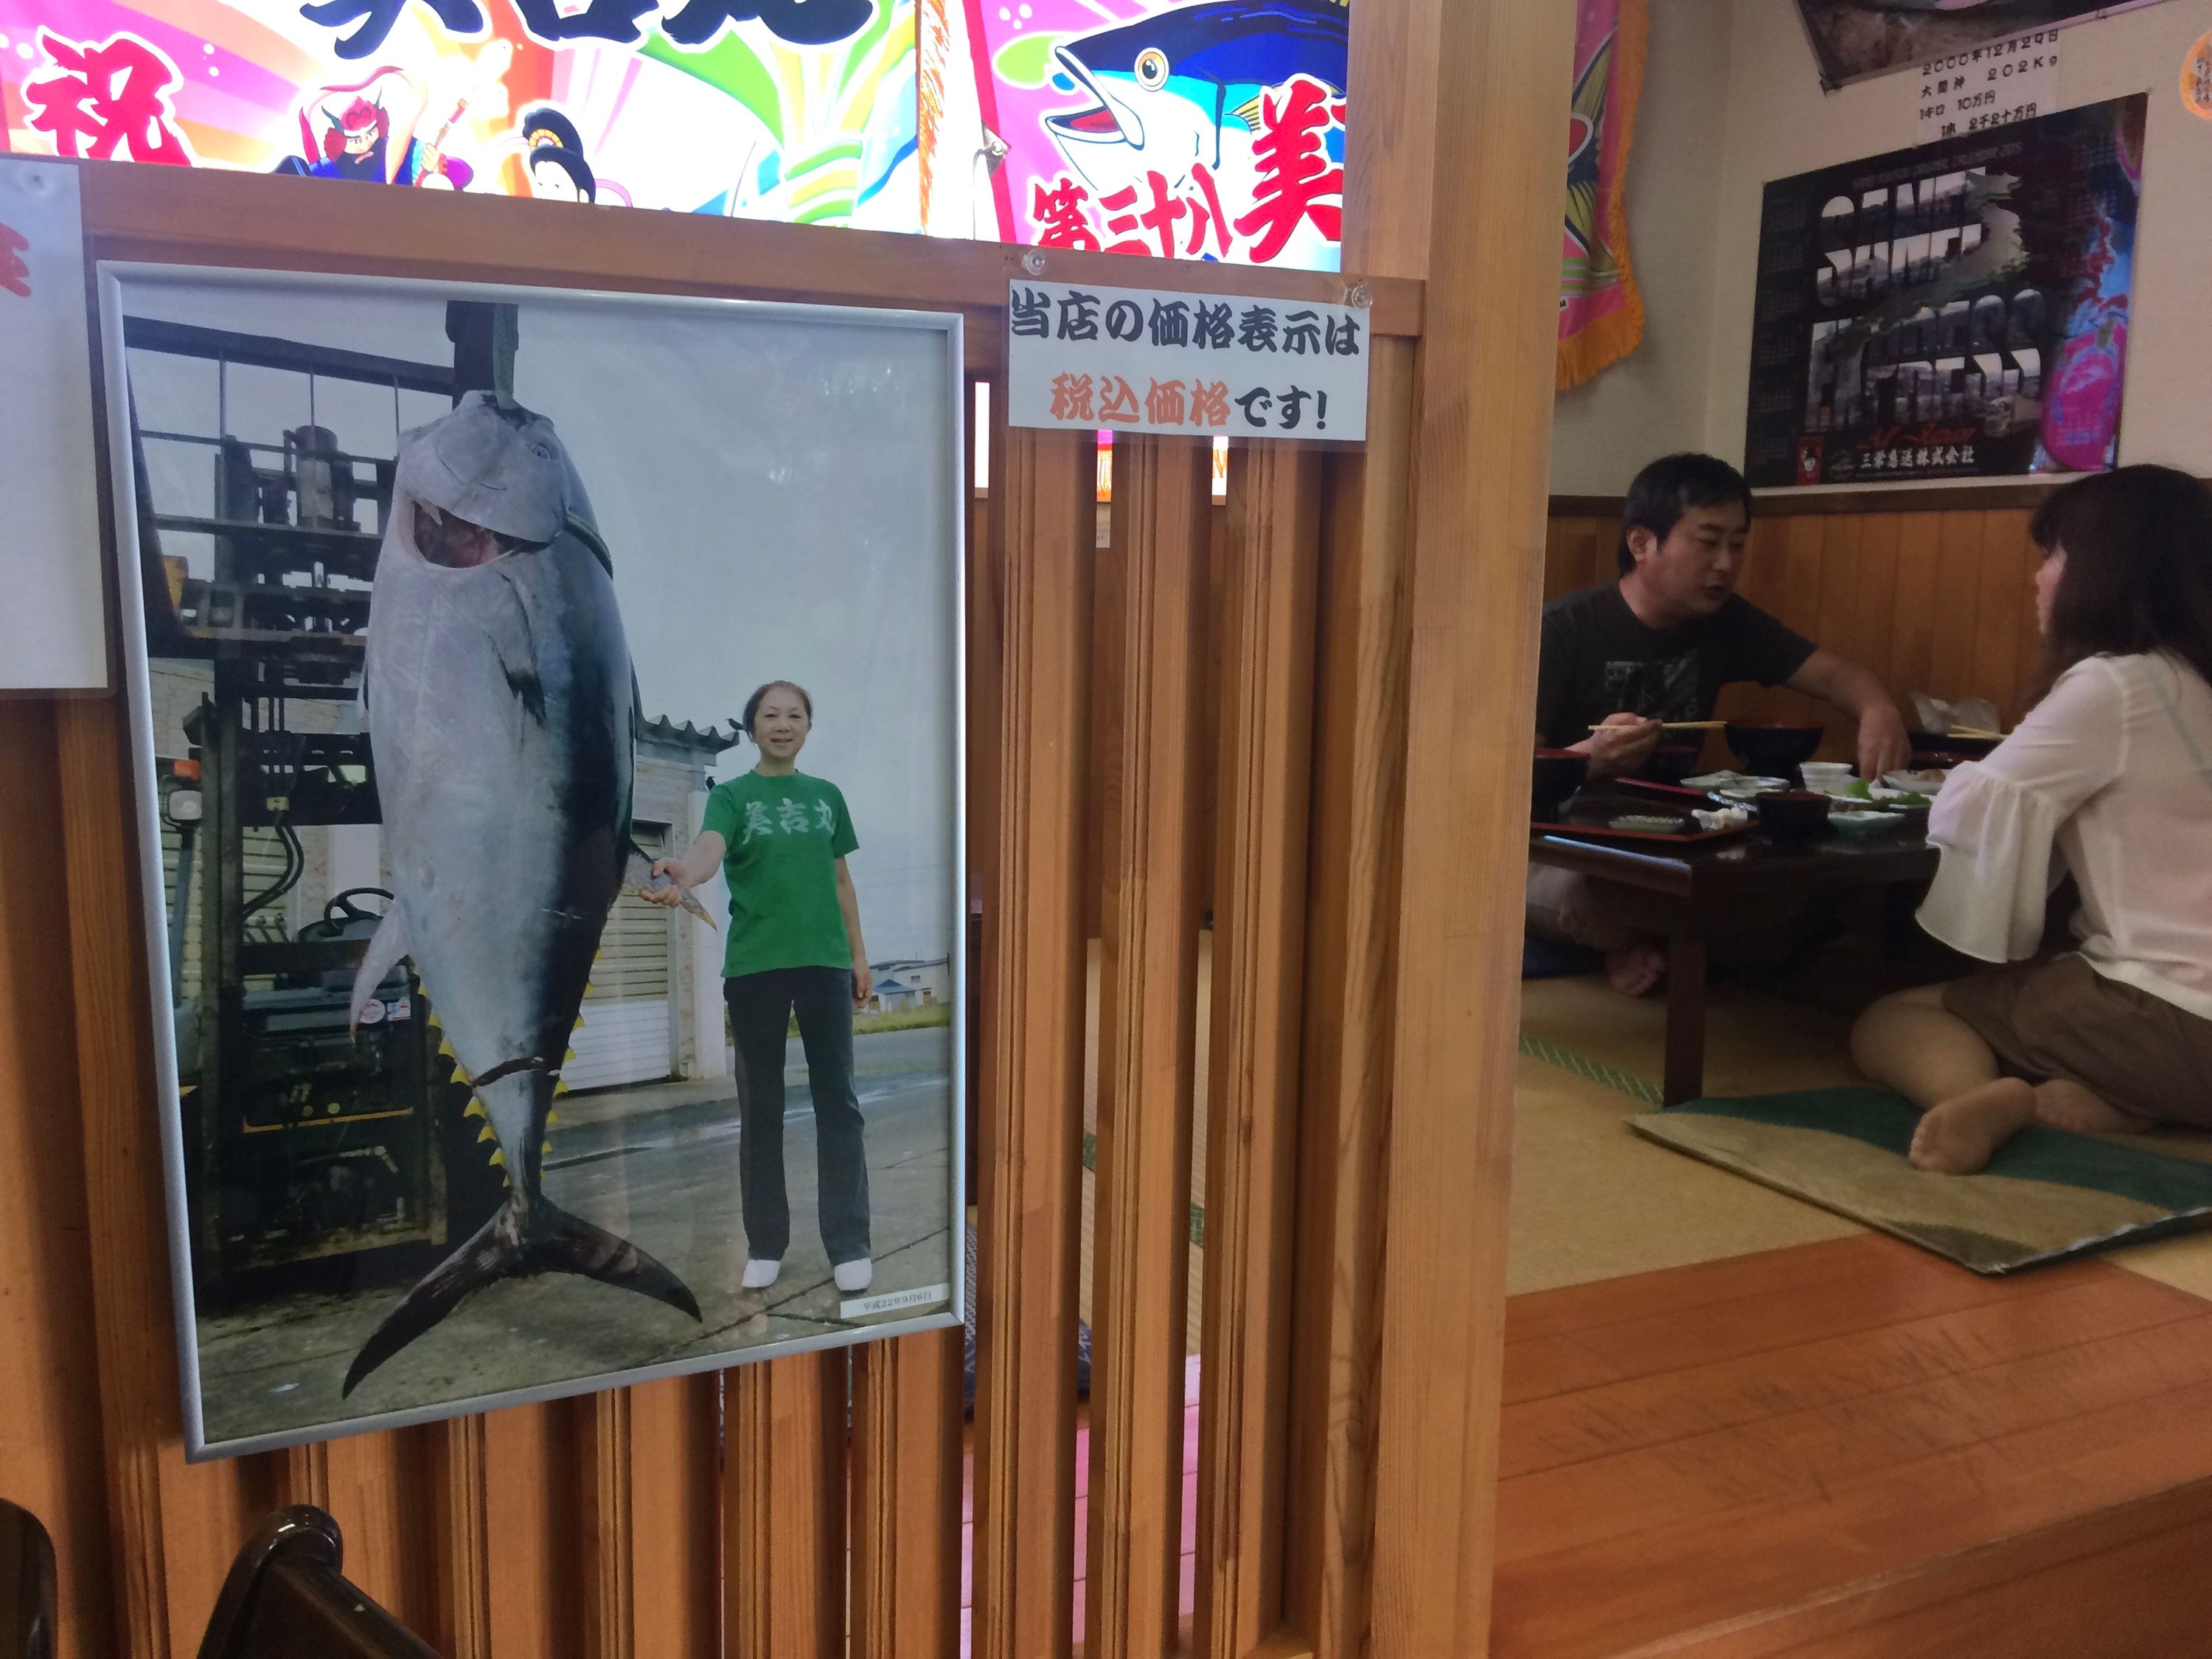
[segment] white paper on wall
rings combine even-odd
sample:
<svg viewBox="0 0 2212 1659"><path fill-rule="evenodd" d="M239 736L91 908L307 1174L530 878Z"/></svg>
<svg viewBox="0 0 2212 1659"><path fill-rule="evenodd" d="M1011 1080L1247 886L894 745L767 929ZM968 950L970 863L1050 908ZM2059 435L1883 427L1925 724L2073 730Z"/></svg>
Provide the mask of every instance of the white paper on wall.
<svg viewBox="0 0 2212 1659"><path fill-rule="evenodd" d="M102 690L107 686L83 252L77 171L64 163L0 158L0 504L7 526L0 538L0 690Z"/></svg>
<svg viewBox="0 0 2212 1659"><path fill-rule="evenodd" d="M1360 441L1365 437L1370 319L1368 311L1347 306L1019 280L1009 285L1008 421L1012 426L1155 433L1188 436Z"/></svg>
<svg viewBox="0 0 2212 1659"><path fill-rule="evenodd" d="M2059 108L2060 30L2054 27L2031 31L1985 44L1918 66L1919 90L1916 101L1916 143L1923 144L2051 113Z"/></svg>

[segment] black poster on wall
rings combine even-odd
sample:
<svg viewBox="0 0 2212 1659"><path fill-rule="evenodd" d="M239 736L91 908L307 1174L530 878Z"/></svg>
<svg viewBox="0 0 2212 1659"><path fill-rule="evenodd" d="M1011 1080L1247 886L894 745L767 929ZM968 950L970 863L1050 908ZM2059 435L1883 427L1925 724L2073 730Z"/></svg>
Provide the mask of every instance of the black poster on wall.
<svg viewBox="0 0 2212 1659"><path fill-rule="evenodd" d="M1888 482L2099 470L2114 465L2124 373L2146 95L2138 94L1769 183L1762 207L1744 470L1753 486Z"/></svg>

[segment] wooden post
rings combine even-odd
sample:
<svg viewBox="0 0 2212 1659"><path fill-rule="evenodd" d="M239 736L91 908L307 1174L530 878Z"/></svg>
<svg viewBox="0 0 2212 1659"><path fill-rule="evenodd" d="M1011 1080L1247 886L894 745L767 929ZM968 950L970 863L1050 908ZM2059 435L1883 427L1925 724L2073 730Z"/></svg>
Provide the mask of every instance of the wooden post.
<svg viewBox="0 0 2212 1659"><path fill-rule="evenodd" d="M1379 341L1370 373L1369 435L1363 453L1336 458L1330 474L1321 615L1299 1178L1285 1593L1291 1623L1313 1638L1317 1659L1351 1659L1364 1651L1374 1518L1372 1477L1385 1158L1389 1106L1399 854L1397 828L1404 790L1407 647L1405 594L1414 351L1407 342Z"/></svg>
<svg viewBox="0 0 2212 1659"><path fill-rule="evenodd" d="M726 1373L724 1628L728 1659L842 1659L845 1652L846 1561L845 1459L848 1353L840 1349L750 1364Z"/></svg>
<svg viewBox="0 0 2212 1659"><path fill-rule="evenodd" d="M1000 599L1003 773L992 911L986 915L985 1088L981 1108L973 1647L979 1659L1049 1659L1072 1646L1075 1340L1085 963L1081 879L1087 769L1094 475L1089 445L1077 433L1007 431L994 452L1006 457L994 503L1003 502Z"/></svg>
<svg viewBox="0 0 2212 1659"><path fill-rule="evenodd" d="M965 1335L957 1328L864 1346L854 1352L854 1428L851 1454L853 1659L955 1659L958 1650L962 1462L961 1386Z"/></svg>
<svg viewBox="0 0 2212 1659"><path fill-rule="evenodd" d="M486 1508L486 1419L480 1413L453 1419L432 1427L436 1473L434 1514L442 1559L437 1646L452 1659L492 1659L491 1599Z"/></svg>
<svg viewBox="0 0 2212 1659"><path fill-rule="evenodd" d="M1485 1653L1489 1625L1527 788L1548 471L1561 191L1559 125L1568 94L1575 8L1522 0L1456 0L1443 9L1434 56L1439 71L1427 320L1419 380L1407 756L1379 1424L1372 1633L1376 1659Z"/></svg>
<svg viewBox="0 0 2212 1659"><path fill-rule="evenodd" d="M1092 1659L1158 1659L1176 1646L1199 902L1195 723L1211 486L1208 448L1188 440L1123 436L1114 447L1113 555L1121 586L1120 627L1097 641L1112 656L1120 691L1105 821L1105 889L1098 1113L1086 1647Z"/></svg>
<svg viewBox="0 0 2212 1659"><path fill-rule="evenodd" d="M1312 713L1316 592L1321 516L1321 460L1312 451L1267 443L1232 453L1229 483L1212 966L1203 1344L1206 1364L1198 1505L1195 1651L1215 1659L1240 1659L1272 1632L1281 1614L1288 1343Z"/></svg>

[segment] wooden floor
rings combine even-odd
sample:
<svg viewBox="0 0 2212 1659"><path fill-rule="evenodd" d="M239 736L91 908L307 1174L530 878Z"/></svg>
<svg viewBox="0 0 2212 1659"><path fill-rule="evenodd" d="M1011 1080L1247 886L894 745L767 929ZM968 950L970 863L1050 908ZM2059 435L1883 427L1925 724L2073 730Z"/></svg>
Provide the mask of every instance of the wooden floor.
<svg viewBox="0 0 2212 1659"><path fill-rule="evenodd" d="M1657 1655L1889 1659L2170 1659L2212 1650L2212 1302L2092 1261L1989 1280L1888 1238L1867 1235L1522 1296L1509 1302L1495 1644L1497 1659L1601 1659Z"/></svg>

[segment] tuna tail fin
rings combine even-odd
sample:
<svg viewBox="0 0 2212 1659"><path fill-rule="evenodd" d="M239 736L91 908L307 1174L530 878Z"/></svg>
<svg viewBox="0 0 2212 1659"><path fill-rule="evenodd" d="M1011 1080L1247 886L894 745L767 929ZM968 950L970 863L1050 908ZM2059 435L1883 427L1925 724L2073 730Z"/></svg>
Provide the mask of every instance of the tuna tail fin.
<svg viewBox="0 0 2212 1659"><path fill-rule="evenodd" d="M411 952L411 945L397 903L385 914L370 941L354 983L349 1012L349 1036L357 1027L360 1009L371 999L392 967Z"/></svg>
<svg viewBox="0 0 2212 1659"><path fill-rule="evenodd" d="M573 1273L649 1297L702 1322L702 1316L694 1296L674 1273L634 1243L561 1210L540 1195L532 1205L526 1237L512 1194L501 1209L477 1233L420 1281L368 1339L349 1368L341 1392L345 1396L375 1370L449 1315L469 1293L504 1279L552 1272Z"/></svg>
<svg viewBox="0 0 2212 1659"><path fill-rule="evenodd" d="M623 878L623 884L646 891L664 891L672 887L680 894L682 908L719 931L712 915L698 900L692 890L666 876L655 876L652 871L652 862L643 852L633 848L629 854Z"/></svg>

